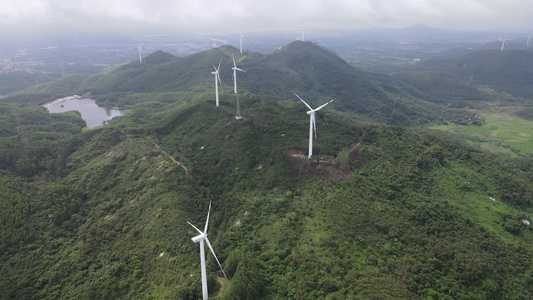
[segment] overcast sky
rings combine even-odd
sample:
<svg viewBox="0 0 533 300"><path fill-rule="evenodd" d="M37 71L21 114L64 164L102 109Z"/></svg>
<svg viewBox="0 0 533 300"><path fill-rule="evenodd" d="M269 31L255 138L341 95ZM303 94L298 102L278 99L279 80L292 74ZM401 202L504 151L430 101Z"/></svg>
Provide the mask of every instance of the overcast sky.
<svg viewBox="0 0 533 300"><path fill-rule="evenodd" d="M520 29L533 32L533 0L527 0L273 0L0 0L0 36L59 33L73 32L77 33L104 32L112 34L179 34L253 32L275 30L297 30L302 27L313 29L331 29L350 28L357 29L375 27L405 27L417 23L444 29L503 29L507 28Z"/></svg>

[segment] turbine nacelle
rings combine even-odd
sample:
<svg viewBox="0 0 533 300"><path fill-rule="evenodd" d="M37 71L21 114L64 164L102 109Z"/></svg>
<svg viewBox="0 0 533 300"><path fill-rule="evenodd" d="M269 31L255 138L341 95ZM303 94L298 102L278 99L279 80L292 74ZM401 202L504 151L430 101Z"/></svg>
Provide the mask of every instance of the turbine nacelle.
<svg viewBox="0 0 533 300"><path fill-rule="evenodd" d="M204 233L204 234L199 235L192 238L190 239L195 243L201 242L206 239L207 239L207 234Z"/></svg>

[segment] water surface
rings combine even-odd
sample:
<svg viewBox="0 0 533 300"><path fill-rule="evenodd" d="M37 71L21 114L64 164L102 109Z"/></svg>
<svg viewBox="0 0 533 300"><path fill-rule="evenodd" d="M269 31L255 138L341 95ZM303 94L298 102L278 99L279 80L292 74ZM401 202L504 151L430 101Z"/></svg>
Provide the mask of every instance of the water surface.
<svg viewBox="0 0 533 300"><path fill-rule="evenodd" d="M104 121L112 119L114 117L123 115L120 111L116 110L110 110L100 107L96 104L94 99L88 98L78 98L76 99L69 99L59 102L48 105L44 105L50 113L59 113L67 111L75 110L80 112L83 120L85 121L88 128L93 128L97 126L103 125Z"/></svg>

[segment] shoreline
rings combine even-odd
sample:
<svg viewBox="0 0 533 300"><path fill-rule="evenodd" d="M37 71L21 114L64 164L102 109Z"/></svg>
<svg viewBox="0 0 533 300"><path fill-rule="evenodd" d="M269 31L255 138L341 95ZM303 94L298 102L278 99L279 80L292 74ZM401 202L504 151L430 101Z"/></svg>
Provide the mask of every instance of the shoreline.
<svg viewBox="0 0 533 300"><path fill-rule="evenodd" d="M46 108L52 105L65 101L75 99L82 99L82 97L78 95L72 95L74 96L69 96L53 100L53 101L43 104L42 106Z"/></svg>

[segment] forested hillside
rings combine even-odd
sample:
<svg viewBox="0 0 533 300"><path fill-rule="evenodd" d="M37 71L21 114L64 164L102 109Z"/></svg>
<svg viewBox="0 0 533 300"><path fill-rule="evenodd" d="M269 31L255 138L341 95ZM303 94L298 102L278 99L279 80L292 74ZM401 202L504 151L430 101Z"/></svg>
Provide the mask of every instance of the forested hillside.
<svg viewBox="0 0 533 300"><path fill-rule="evenodd" d="M308 117L299 107L284 107L263 99L244 97L244 120L235 120L231 106L216 107L208 102L183 107L167 106L164 116L146 125L132 124L126 116L113 120L110 125L64 138L60 159L64 173L55 177L48 176L49 169L37 168L30 173L7 166L2 170L2 207L3 225L14 233L3 237L1 279L2 299L91 298L161 298L195 299L201 296L198 246L189 239L196 234L186 223L203 224L209 200L213 200L209 237L230 279L224 280L212 257L208 257L209 291L222 299L327 298L340 299L355 297L370 299L465 298L522 299L532 296L533 265L531 261L533 232L521 223L531 211L533 191L530 185L532 161L519 158L502 160L472 149L452 137L435 133L351 121L329 110L317 117L319 134L315 150L317 157L311 161L290 155L291 150L306 150ZM151 120L152 111L138 121ZM23 150L24 146L14 144L13 150ZM11 108L14 115L25 108Z"/></svg>
<svg viewBox="0 0 533 300"><path fill-rule="evenodd" d="M212 255L206 250L207 280L211 299L533 299L533 228L527 224L533 211L533 162L530 153L515 151L513 156L486 152L459 137L435 130L387 125L396 123L411 125L453 120L466 125L483 119L467 120L474 113L447 109L434 97L436 104L416 98L416 84L432 78L412 76L408 85L396 79L355 69L316 44L297 42L267 56L250 53L236 55L237 65L248 72L238 74L242 120L235 120L235 98L231 89L221 94L220 106L215 108L211 67L222 59L224 88L229 87L231 53L237 54L234 48L222 47L179 59L161 51L102 76L71 75L2 100L0 110L0 299L199 299L202 295L198 244L190 240L198 233L187 222L203 228L210 201L209 239L228 277L224 277ZM35 104L62 92L90 93L103 103L129 108L124 116L113 118L107 125L88 130L78 113L51 114ZM337 96L337 100L316 113L316 134L312 159L307 159L309 128L307 109L293 94L295 90L313 105ZM457 77L427 73L447 80L452 89ZM470 94L472 85L461 85L458 93ZM327 79L341 73L341 82ZM162 78L150 84L155 75Z"/></svg>
<svg viewBox="0 0 533 300"><path fill-rule="evenodd" d="M438 59L431 59L409 66L407 70L428 71L442 71L451 73L468 82L480 86L484 85L499 92L504 92L508 94L506 100L510 101L514 97L523 101L527 101L531 105L531 100L533 77L533 52L530 48L525 50L510 50L506 51L494 50L475 51L458 57Z"/></svg>
<svg viewBox="0 0 533 300"><path fill-rule="evenodd" d="M237 74L239 91L253 93L274 101L287 100L297 100L293 94L296 92L309 101L323 102L335 98L339 100L334 109L355 113L365 119L394 125L411 126L420 126L432 123L468 123L468 119L473 119L473 114L444 107L435 103L447 105L446 102L425 98L426 95L414 92L401 81L389 76L372 73L353 67L332 52L313 43L296 41L271 54L248 53L238 54L234 47L226 46L194 54L184 58L178 58L162 51L158 51L145 58L143 62L134 61L109 73L90 76L78 75L70 75L48 84L34 86L24 91L12 95L2 101L13 102L43 104L54 99L75 94L83 94L90 93L102 106L128 108L147 99L170 103L178 101L189 101L201 93L212 92L213 79L211 73L215 64L221 63L220 75L223 83L222 91L230 95L233 89L232 53L234 53L238 66L247 72Z"/></svg>

